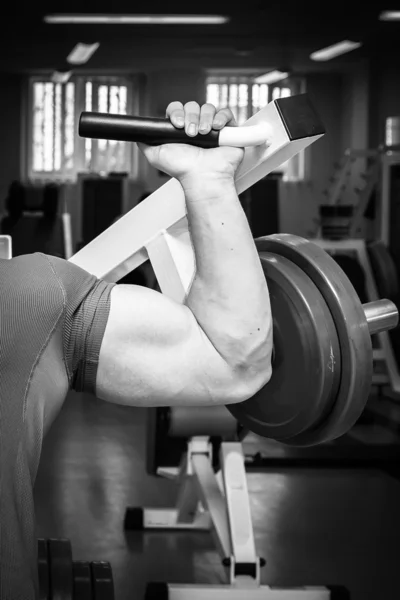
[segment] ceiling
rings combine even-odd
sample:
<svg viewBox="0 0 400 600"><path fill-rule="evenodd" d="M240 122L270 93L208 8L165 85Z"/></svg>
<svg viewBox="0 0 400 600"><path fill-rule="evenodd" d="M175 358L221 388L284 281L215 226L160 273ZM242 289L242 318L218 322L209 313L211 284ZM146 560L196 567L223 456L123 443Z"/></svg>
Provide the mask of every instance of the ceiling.
<svg viewBox="0 0 400 600"><path fill-rule="evenodd" d="M187 0L171 0L167 3L152 0L132 1L121 0L89 2L36 0L22 10L21 5L7 6L7 17L0 19L0 70L4 72L56 69L68 67L65 58L77 42L100 42L100 47L87 64L86 69L147 70L180 66L188 68L251 68L262 71L272 68L290 69L300 73L315 70L345 70L364 57L400 52L400 23L383 23L378 20L379 11L393 8L390 3L380 1L365 3L360 12L360 2L311 2L307 0L248 0L236 3L223 0L203 0L193 9ZM149 13L164 14L168 5L168 14L218 14L231 16L229 24L213 26L51 25L43 23L43 15L52 13ZM310 52L344 39L364 42L362 48L327 63L315 63L309 59Z"/></svg>

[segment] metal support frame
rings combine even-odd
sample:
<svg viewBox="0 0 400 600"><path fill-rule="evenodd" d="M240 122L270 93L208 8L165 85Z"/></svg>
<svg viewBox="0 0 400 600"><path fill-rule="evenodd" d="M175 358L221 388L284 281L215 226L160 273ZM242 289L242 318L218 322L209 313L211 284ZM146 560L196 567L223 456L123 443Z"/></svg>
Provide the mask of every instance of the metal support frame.
<svg viewBox="0 0 400 600"><path fill-rule="evenodd" d="M169 530L201 530L211 532L226 572L227 584L217 585L184 584L167 583L169 600L203 600L236 598L254 600L329 600L331 591L324 587L306 587L289 589L264 586L260 584L260 573L261 561L256 552L243 451L241 442L223 442L220 451L220 471L215 473L212 466L212 448L208 437L195 437L188 440L187 451L179 469L158 469L158 475L174 478L179 484L178 500L174 509L143 509L143 528L150 530L158 529Z"/></svg>
<svg viewBox="0 0 400 600"><path fill-rule="evenodd" d="M377 185L380 193L380 201L377 213L376 239L380 240L388 247L390 244L389 224L390 220L390 170L392 166L400 164L400 151L391 149L384 147L380 147L375 149L348 149L345 154L345 158L341 167L341 171L338 180L332 186L328 194L327 204L333 205L339 203L339 193L346 179L347 174L351 168L353 162L359 159L367 159L371 162L370 166L365 175L366 184L364 189L361 191L359 203L355 208L354 222L350 231L350 238L354 238L360 225L361 218L373 190ZM318 232L318 238L322 237Z"/></svg>
<svg viewBox="0 0 400 600"><path fill-rule="evenodd" d="M355 236L361 229L362 220L372 193L379 181L380 165L378 159L374 159L372 164L365 174L365 179L366 183L364 188L360 191L358 204L355 207L350 229L349 234L350 238L354 238Z"/></svg>
<svg viewBox="0 0 400 600"><path fill-rule="evenodd" d="M71 223L71 217L70 212L64 211L61 216L62 220L62 224L64 245L64 252L66 260L70 259L73 254L72 230Z"/></svg>
<svg viewBox="0 0 400 600"><path fill-rule="evenodd" d="M12 257L12 239L10 235L0 235L0 259L11 259Z"/></svg>

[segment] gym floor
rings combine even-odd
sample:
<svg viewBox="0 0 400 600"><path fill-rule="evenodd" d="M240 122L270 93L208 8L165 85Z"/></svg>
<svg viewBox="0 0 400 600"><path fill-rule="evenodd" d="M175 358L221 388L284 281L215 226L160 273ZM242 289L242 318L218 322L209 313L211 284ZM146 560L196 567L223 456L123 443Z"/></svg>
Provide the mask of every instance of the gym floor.
<svg viewBox="0 0 400 600"><path fill-rule="evenodd" d="M111 405L82 394L71 393L62 411L45 441L35 491L38 537L68 537L72 543L74 560L105 560L112 563L117 600L141 600L148 581L215 583L224 582L224 574L210 535L206 533L124 532L123 522L126 505L160 507L173 505L176 495L175 483L148 476L145 470L145 410ZM249 472L248 479L257 549L267 562L262 572L262 582L280 586L342 584L350 590L352 600L397 600L400 596L399 570L400 560L400 481L375 469L283 468L260 472Z"/></svg>

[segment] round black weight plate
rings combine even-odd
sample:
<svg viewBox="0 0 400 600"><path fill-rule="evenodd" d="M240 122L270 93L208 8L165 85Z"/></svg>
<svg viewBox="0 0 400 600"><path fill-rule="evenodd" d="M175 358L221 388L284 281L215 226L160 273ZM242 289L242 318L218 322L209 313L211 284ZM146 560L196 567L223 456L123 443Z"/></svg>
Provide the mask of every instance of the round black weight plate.
<svg viewBox="0 0 400 600"><path fill-rule="evenodd" d="M98 561L91 562L92 583L93 595L93 600L114 600L114 586L111 566L108 562Z"/></svg>
<svg viewBox="0 0 400 600"><path fill-rule="evenodd" d="M48 539L48 547L50 571L50 576L51 600L73 600L73 581L72 558L72 551L70 541L66 539Z"/></svg>
<svg viewBox="0 0 400 600"><path fill-rule="evenodd" d="M397 269L394 261L390 253L383 242L378 240L368 244L367 251L380 297L386 299L395 300L399 292L399 285Z"/></svg>
<svg viewBox="0 0 400 600"><path fill-rule="evenodd" d="M364 270L360 263L356 254L336 252L332 253L328 250L327 251L330 255L340 267L349 279L362 303L369 301L366 290L366 279Z"/></svg>
<svg viewBox="0 0 400 600"><path fill-rule="evenodd" d="M43 539L38 539L38 568L39 590L39 600L50 600L50 589L49 572L49 568L48 549L47 540Z"/></svg>
<svg viewBox="0 0 400 600"><path fill-rule="evenodd" d="M91 568L89 562L78 561L73 563L73 579L74 585L73 600L92 600L92 585Z"/></svg>
<svg viewBox="0 0 400 600"><path fill-rule="evenodd" d="M319 423L331 409L336 396L340 381L340 359L338 338L331 314L316 286L300 268L285 258L261 251L260 258L269 288L273 326L274 359L271 380L257 394L245 402L227 406L240 423L259 435L283 441L309 429Z"/></svg>
<svg viewBox="0 0 400 600"><path fill-rule="evenodd" d="M259 252L271 252L283 256L298 265L314 282L327 303L333 317L339 339L341 359L341 380L336 401L327 419L313 431L296 437L289 442L298 445L319 444L339 437L348 431L359 418L365 406L371 388L373 363L371 338L362 305L351 283L335 261L318 245L300 237L289 234L275 234L255 241Z"/></svg>

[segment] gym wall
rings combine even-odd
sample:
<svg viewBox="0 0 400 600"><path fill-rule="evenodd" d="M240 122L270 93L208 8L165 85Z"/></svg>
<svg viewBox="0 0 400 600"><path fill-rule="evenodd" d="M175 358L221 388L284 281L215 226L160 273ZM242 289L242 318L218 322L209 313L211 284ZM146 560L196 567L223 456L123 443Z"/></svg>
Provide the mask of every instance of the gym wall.
<svg viewBox="0 0 400 600"><path fill-rule="evenodd" d="M375 147L384 142L385 132L385 124L388 117L400 115L400 74L397 55L388 56L384 66L375 61L370 64L370 84L369 89L370 99L369 130L369 147Z"/></svg>
<svg viewBox="0 0 400 600"><path fill-rule="evenodd" d="M324 137L306 149L306 177L304 182L280 182L279 196L280 200L279 222L281 231L307 237L310 231L313 219L317 217L318 211L318 205L322 192L331 173L333 164L341 152L343 122L341 111L343 88L342 76L335 74L316 74L307 78L307 92L317 109L326 128L326 133Z"/></svg>
<svg viewBox="0 0 400 600"><path fill-rule="evenodd" d="M280 229L305 236L312 216L316 211L316 198L330 172L331 166L339 151L339 132L341 128L340 103L340 75L316 75L309 78L307 85L308 90L326 123L328 132L324 139L318 143L318 148L308 150L308 157L309 170L307 183L281 184ZM195 98L201 102L205 101L204 74L201 69L189 69L181 67L176 69L152 70L147 73L144 79L140 113L144 115L162 116L168 103L176 98L184 101ZM5 136L0 138L0 150L7 161L0 164L0 198L0 211L3 210L3 204L9 183L21 173L20 156L22 148L21 143L21 122L20 115L23 97L23 91L19 77L10 77L5 82L1 99L0 126L3 119L5 128ZM150 167L147 162L140 157L140 180L137 184L153 191L165 183L166 178ZM73 187L67 192L70 198L78 198L79 194ZM15 130L19 135L13 135Z"/></svg>
<svg viewBox="0 0 400 600"><path fill-rule="evenodd" d="M400 101L400 74L395 66L381 62L381 64L357 63L345 73L314 73L307 76L307 91L316 104L327 129L327 135L307 151L308 172L306 182L280 183L280 197L279 216L280 230L300 235L309 235L322 192L332 172L333 163L341 158L346 147L359 147L372 146L383 140L385 117L397 114ZM24 93L22 75L2 73L2 93L0 99L0 150L2 158L0 165L0 212L4 210L4 201L10 181L23 175L23 147L22 112ZM177 64L176 68L148 67L143 68L145 94L141 99L140 114L161 116L168 102L178 98L184 101L193 98L204 101L204 75L199 66L189 70L186 64ZM141 187L153 190L165 183L165 177L149 167L145 161L140 162L141 181L136 182L139 196Z"/></svg>
<svg viewBox="0 0 400 600"><path fill-rule="evenodd" d="M20 162L21 152L21 132L22 79L20 75L5 74L0 74L1 80L0 109L0 154L1 158L0 163L0 213L4 211L4 202L7 195L9 185L14 180L19 180L21 173L21 166Z"/></svg>

